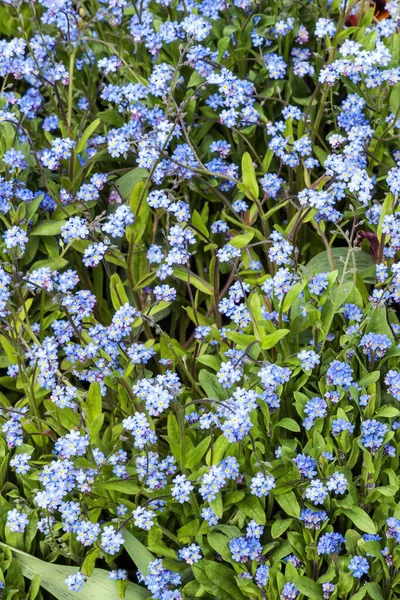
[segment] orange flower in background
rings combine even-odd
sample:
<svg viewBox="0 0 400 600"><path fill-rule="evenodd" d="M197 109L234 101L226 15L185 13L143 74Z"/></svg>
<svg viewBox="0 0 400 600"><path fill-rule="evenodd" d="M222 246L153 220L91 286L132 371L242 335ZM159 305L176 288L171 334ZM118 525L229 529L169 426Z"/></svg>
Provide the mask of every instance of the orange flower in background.
<svg viewBox="0 0 400 600"><path fill-rule="evenodd" d="M350 16L347 22L348 26L357 26L361 15L362 10L364 14L368 10L370 6L374 5L374 15L376 19L380 21L386 19L390 17L389 13L386 9L386 0L377 0L377 1L368 5L368 3L361 1L359 4L359 9L357 13Z"/></svg>
<svg viewBox="0 0 400 600"><path fill-rule="evenodd" d="M390 16L389 12L386 9L386 0L378 0L378 1L374 3L375 7L375 16L379 21L385 19L389 18Z"/></svg>

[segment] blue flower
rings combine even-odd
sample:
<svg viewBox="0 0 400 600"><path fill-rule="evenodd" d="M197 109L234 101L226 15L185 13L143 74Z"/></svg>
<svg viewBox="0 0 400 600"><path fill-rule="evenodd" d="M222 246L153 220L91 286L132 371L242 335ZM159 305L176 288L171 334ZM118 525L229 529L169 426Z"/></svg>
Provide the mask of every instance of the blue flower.
<svg viewBox="0 0 400 600"><path fill-rule="evenodd" d="M368 572L369 568L369 564L367 559L359 555L355 555L355 556L351 558L349 565L349 570L351 570L354 577L359 579Z"/></svg>

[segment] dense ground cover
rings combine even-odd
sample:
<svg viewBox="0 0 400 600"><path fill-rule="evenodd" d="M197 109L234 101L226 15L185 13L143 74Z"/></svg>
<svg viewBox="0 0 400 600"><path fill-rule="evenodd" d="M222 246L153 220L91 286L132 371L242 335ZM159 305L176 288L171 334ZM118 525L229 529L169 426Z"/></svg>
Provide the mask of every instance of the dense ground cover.
<svg viewBox="0 0 400 600"><path fill-rule="evenodd" d="M0 486L0 592L6 600L147 598L162 599L392 599L400 596L399 355L400 251L400 71L399 2L208 0L108 0L77 2L69 0L10 1L0 4L0 347Z"/></svg>

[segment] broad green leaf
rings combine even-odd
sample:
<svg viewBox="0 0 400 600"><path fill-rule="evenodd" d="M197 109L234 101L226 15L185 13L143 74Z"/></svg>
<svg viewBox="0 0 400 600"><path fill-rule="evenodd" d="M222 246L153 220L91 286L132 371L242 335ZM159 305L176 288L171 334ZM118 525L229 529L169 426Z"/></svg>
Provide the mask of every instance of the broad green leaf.
<svg viewBox="0 0 400 600"><path fill-rule="evenodd" d="M11 363L11 364L15 364L19 361L17 361L17 356L16 347L3 336L1 336L0 339L1 346L2 346L5 352Z"/></svg>
<svg viewBox="0 0 400 600"><path fill-rule="evenodd" d="M361 387L365 387L365 388L375 383L379 380L381 375L380 371L374 371L363 377L358 382Z"/></svg>
<svg viewBox="0 0 400 600"><path fill-rule="evenodd" d="M382 238L382 229L385 216L392 214L393 210L393 206L394 198L392 194L388 193L385 198L379 220L377 229L377 233L378 241L380 242Z"/></svg>
<svg viewBox="0 0 400 600"><path fill-rule="evenodd" d="M211 438L209 435L200 442L200 443L187 452L186 456L185 465L188 469L192 469L195 465L199 463L199 462L207 451L210 445Z"/></svg>
<svg viewBox="0 0 400 600"><path fill-rule="evenodd" d="M244 334L244 333L227 330L225 332L225 336L236 344L244 346L248 346L250 344L255 341L255 337L252 335Z"/></svg>
<svg viewBox="0 0 400 600"><path fill-rule="evenodd" d="M158 525L154 524L149 531L147 541L148 550L155 553L156 556L160 556L176 560L176 552L171 546L166 544L163 540L163 533L161 529Z"/></svg>
<svg viewBox="0 0 400 600"><path fill-rule="evenodd" d="M229 396L229 391L222 387L215 375L204 369L202 369L199 374L199 382L209 398L213 399L222 400L226 400Z"/></svg>
<svg viewBox="0 0 400 600"><path fill-rule="evenodd" d="M42 221L30 232L29 236L54 236L60 234L62 225L64 226L65 220L49 220L47 221Z"/></svg>
<svg viewBox="0 0 400 600"><path fill-rule="evenodd" d="M370 597L374 600L387 600L387 596L385 596L380 585L374 582L365 582L365 587Z"/></svg>
<svg viewBox="0 0 400 600"><path fill-rule="evenodd" d="M389 418L396 417L400 415L400 410L393 406L382 406L377 412L374 416L375 417L384 417Z"/></svg>
<svg viewBox="0 0 400 600"><path fill-rule="evenodd" d="M300 507L295 495L293 491L289 491L284 494L275 495L275 499L281 507L285 513L293 517L299 518L300 514Z"/></svg>
<svg viewBox="0 0 400 600"><path fill-rule="evenodd" d="M237 586L234 577L234 571L230 568L221 564L214 562L206 561L205 570L207 575L211 581L217 582L218 586L225 591L231 595L234 600L245 600L244 596L242 595Z"/></svg>
<svg viewBox="0 0 400 600"><path fill-rule="evenodd" d="M295 577L293 583L301 593L305 596L314 600L323 600L322 587L316 583L311 579L305 576L298 576L300 577Z"/></svg>
<svg viewBox="0 0 400 600"><path fill-rule="evenodd" d="M210 506L213 511L219 519L222 519L224 510L223 507L222 495L219 491L214 499L210 501Z"/></svg>
<svg viewBox="0 0 400 600"><path fill-rule="evenodd" d="M94 382L90 385L85 401L85 407L87 415L89 420L93 420L97 418L101 414L102 408L102 401L100 385L98 382Z"/></svg>
<svg viewBox="0 0 400 600"><path fill-rule="evenodd" d="M384 559L381 552L382 549L380 543L376 541L363 542L362 537L359 542L363 545L361 547L369 554L380 559L380 560L384 560Z"/></svg>
<svg viewBox="0 0 400 600"><path fill-rule="evenodd" d="M267 350L272 348L283 338L291 331L288 329L280 329L270 334L264 335L262 338L262 348Z"/></svg>
<svg viewBox="0 0 400 600"><path fill-rule="evenodd" d="M192 572L196 579L201 585L201 589L207 592L209 598L218 598L218 600L231 600L236 596L232 596L225 587L219 587L222 586L222 581L221 577L214 578L216 577L212 574L208 575L206 572L206 567L209 563L214 564L210 561L202 560L192 566ZM231 577L235 573L231 570ZM223 565L218 565L220 566L224 568ZM238 594L239 590L237 590Z"/></svg>
<svg viewBox="0 0 400 600"><path fill-rule="evenodd" d="M32 219L39 207L43 199L43 194L40 194L31 201L25 204L26 208L26 218L28 222Z"/></svg>
<svg viewBox="0 0 400 600"><path fill-rule="evenodd" d="M250 519L254 519L259 525L264 525L266 521L265 511L262 507L260 500L254 496L249 496L238 502L237 506L239 507L241 511L245 513Z"/></svg>
<svg viewBox="0 0 400 600"><path fill-rule="evenodd" d="M134 496L139 491L139 487L137 482L132 480L115 478L108 481L104 484L104 488L108 490L115 491L126 494L130 496Z"/></svg>
<svg viewBox="0 0 400 600"><path fill-rule="evenodd" d="M191 220L192 224L204 238L207 242L209 239L209 233L201 215L197 212L199 211L194 210L192 216Z"/></svg>
<svg viewBox="0 0 400 600"><path fill-rule="evenodd" d="M28 594L26 598L26 600L35 600L40 590L40 575L38 574L33 577L33 578L30 585Z"/></svg>
<svg viewBox="0 0 400 600"><path fill-rule="evenodd" d="M259 191L258 185L257 181L254 167L253 162L249 153L245 152L242 158L242 168L243 186L241 186L241 190L245 193L248 198L254 201L258 199Z"/></svg>
<svg viewBox="0 0 400 600"><path fill-rule="evenodd" d="M357 271L365 282L375 282L375 263L372 254L361 251L357 249L351 251L353 252ZM306 271L309 278L318 273L331 272L332 268L327 251L323 251L312 258L306 266ZM348 253L348 247L340 247L336 248L331 248L331 255L335 269L338 270L339 278L342 277L344 263ZM352 269L352 259L350 258L347 269ZM352 273L347 273L346 280L352 279Z"/></svg>
<svg viewBox="0 0 400 600"><path fill-rule="evenodd" d="M281 519L274 521L274 522L271 528L271 534L272 538L276 538L281 536L290 526L292 523L293 519Z"/></svg>
<svg viewBox="0 0 400 600"><path fill-rule="evenodd" d="M187 270L183 267L179 266L175 266L173 270L173 275L182 281L183 281L192 285L202 292L210 295L214 294L212 286L207 282L196 274Z"/></svg>
<svg viewBox="0 0 400 600"><path fill-rule="evenodd" d="M81 570L83 574L89 577L92 576L95 566L96 560L99 555L101 551L100 548L94 548L87 553L81 567Z"/></svg>
<svg viewBox="0 0 400 600"><path fill-rule="evenodd" d="M112 302L114 309L117 310L126 303L129 303L128 297L125 291L124 287L120 278L117 273L113 273L110 279L110 290Z"/></svg>
<svg viewBox="0 0 400 600"><path fill-rule="evenodd" d="M352 594L351 600L362 600L365 596L367 592L367 589L363 586L354 594Z"/></svg>
<svg viewBox="0 0 400 600"><path fill-rule="evenodd" d="M253 598L257 597L260 600L262 600L262 591L253 581L246 578L240 577L236 577L237 584L241 591L245 594L247 598Z"/></svg>
<svg viewBox="0 0 400 600"><path fill-rule="evenodd" d="M120 194L126 199L130 198L134 188L136 184L140 181L144 180L148 175L148 170L138 167L137 167L119 178L116 182Z"/></svg>
<svg viewBox="0 0 400 600"><path fill-rule="evenodd" d="M188 523L180 528L177 532L177 536L180 541L184 541L188 539L190 540L192 538L196 535L199 529L200 523L199 519L194 519Z"/></svg>
<svg viewBox="0 0 400 600"><path fill-rule="evenodd" d="M213 355L207 355L205 354L198 357L197 356L196 362L209 367L217 371L220 369L221 362L219 358L217 356Z"/></svg>
<svg viewBox="0 0 400 600"><path fill-rule="evenodd" d="M300 432L300 427L296 421L293 420L295 419L289 418L283 418L273 426L276 427L280 427L289 430L293 432Z"/></svg>
<svg viewBox="0 0 400 600"><path fill-rule="evenodd" d="M383 306L377 306L373 311L368 323L366 330L366 333L377 333L384 334L393 340L393 334L388 321L387 309Z"/></svg>
<svg viewBox="0 0 400 600"><path fill-rule="evenodd" d="M248 231L247 233L238 235L231 238L229 243L236 248L240 249L245 247L246 246L250 243L254 236L254 231Z"/></svg>
<svg viewBox="0 0 400 600"><path fill-rule="evenodd" d="M283 312L287 312L294 302L299 296L305 287L308 282L299 282L290 288L287 294L285 295L282 308Z"/></svg>
<svg viewBox="0 0 400 600"><path fill-rule="evenodd" d="M124 542L124 546L129 555L134 563L135 567L141 572L143 576L146 576L148 572L149 564L155 560L155 558L149 550L131 533L125 528L123 531Z"/></svg>
<svg viewBox="0 0 400 600"><path fill-rule="evenodd" d="M218 60L219 62L222 58L224 54L228 49L231 41L231 39L228 35L227 37L223 37L219 39L217 44L218 50Z"/></svg>
<svg viewBox="0 0 400 600"><path fill-rule="evenodd" d="M76 146L76 151L75 149L76 154L78 154L82 152L82 151L86 149L87 143L90 137L94 132L97 128L101 122L101 121L100 117L94 121L87 127L83 133L81 138Z"/></svg>
<svg viewBox="0 0 400 600"><path fill-rule="evenodd" d="M366 533L373 534L377 534L377 527L370 517L364 510L359 507L354 506L354 507L346 509L340 509L340 512L344 513L354 524L357 528Z"/></svg>
<svg viewBox="0 0 400 600"><path fill-rule="evenodd" d="M207 540L211 547L215 551L222 556L222 558L228 562L232 562L232 555L229 546L230 539L226 535L213 531L207 535Z"/></svg>
<svg viewBox="0 0 400 600"><path fill-rule="evenodd" d="M68 575L78 573L78 567L60 565L43 561L35 557L0 542L3 547L11 548L12 552L22 571L24 577L32 580L39 574L41 587L48 591L58 600L76 600L77 596L76 592L69 591L65 584L65 579ZM101 569L94 569L92 576L88 578L83 588L79 593L79 600L109 600L117 597L116 585L115 581L110 580L108 576L108 571ZM144 588L133 583L129 583L126 591L125 600L143 600L149 597L150 593Z"/></svg>

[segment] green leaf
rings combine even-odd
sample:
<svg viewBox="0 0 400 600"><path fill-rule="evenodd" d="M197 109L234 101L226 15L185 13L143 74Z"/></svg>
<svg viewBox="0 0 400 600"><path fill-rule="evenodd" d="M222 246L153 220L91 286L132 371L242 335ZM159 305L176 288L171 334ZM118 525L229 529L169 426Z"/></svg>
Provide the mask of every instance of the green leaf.
<svg viewBox="0 0 400 600"><path fill-rule="evenodd" d="M250 335L239 332L229 331L231 330L226 330L225 333L226 337L234 342L239 345L246 346L255 341L255 339L254 335Z"/></svg>
<svg viewBox="0 0 400 600"><path fill-rule="evenodd" d="M157 556L161 555L161 556L175 560L176 558L176 551L174 550L168 545L163 541L163 533L160 527L155 524L151 528L148 534L147 544L150 551L154 552Z"/></svg>
<svg viewBox="0 0 400 600"><path fill-rule="evenodd" d="M207 451L210 445L211 438L209 435L189 451L186 455L185 465L188 469L192 469L195 465L199 463L199 462Z"/></svg>
<svg viewBox="0 0 400 600"><path fill-rule="evenodd" d="M117 112L117 110L111 110L101 111L97 113L99 117L105 123L110 124L119 128L123 126L124 124L124 119L122 115Z"/></svg>
<svg viewBox="0 0 400 600"><path fill-rule="evenodd" d="M58 600L76 600L77 596L76 592L69 591L65 584L65 579L68 575L78 573L78 567L60 565L43 561L35 557L0 542L1 546L6 547L11 549L15 559L21 568L23 576L31 580L38 576L40 577L40 583L41 587L48 591ZM109 579L108 575L108 571L101 569L94 569L92 576L88 578L83 588L79 593L79 600L109 600L116 597L116 589L115 582ZM125 600L143 600L151 595L146 589L133 583L129 583L126 592Z"/></svg>
<svg viewBox="0 0 400 600"><path fill-rule="evenodd" d="M271 528L271 534L272 538L277 538L281 536L290 526L293 520L293 519L289 518L291 519L281 519L274 521L274 522Z"/></svg>
<svg viewBox="0 0 400 600"><path fill-rule="evenodd" d="M229 397L229 393L219 382L216 376L205 369L202 369L199 373L199 382L209 398L214 399L221 400L225 400Z"/></svg>
<svg viewBox="0 0 400 600"><path fill-rule="evenodd" d="M244 596L241 593L238 588L234 579L234 572L232 569L225 566L224 565L209 561L206 561L205 570L208 577L211 581L217 582L218 586L225 591L231 595L234 600L245 600Z"/></svg>
<svg viewBox="0 0 400 600"><path fill-rule="evenodd" d="M97 128L101 122L101 118L98 118L89 125L85 130L81 138L76 146L76 151L75 149L76 155L80 153L85 149L87 145L87 141Z"/></svg>
<svg viewBox="0 0 400 600"><path fill-rule="evenodd" d="M115 491L126 494L131 496L135 495L139 491L139 487L136 481L125 479L121 479L115 478L117 479L112 479L104 483L104 488L108 490Z"/></svg>
<svg viewBox="0 0 400 600"><path fill-rule="evenodd" d="M351 251L354 255L356 267L357 271L364 280L368 282L374 282L375 263L372 254L353 249ZM323 251L312 258L305 267L309 278L318 273L331 272L332 270L327 251ZM340 247L336 248L331 248L331 255L335 268L338 272L340 278L342 277L344 264L349 250L348 247ZM348 273L345 278L348 280L352 279L352 273ZM348 263L348 269L352 268L352 257Z"/></svg>
<svg viewBox="0 0 400 600"><path fill-rule="evenodd" d="M85 401L85 407L88 419L93 420L97 418L101 414L102 410L102 401L100 385L98 382L94 382L90 385Z"/></svg>
<svg viewBox="0 0 400 600"><path fill-rule="evenodd" d="M197 362L201 364L209 367L217 371L220 369L221 362L219 358L217 356L204 354L196 358Z"/></svg>
<svg viewBox="0 0 400 600"><path fill-rule="evenodd" d="M286 295L285 295L282 308L283 312L287 312L294 302L299 296L307 284L307 282L300 282L291 287Z"/></svg>
<svg viewBox="0 0 400 600"><path fill-rule="evenodd" d="M380 242L382 238L382 231L383 223L385 216L392 214L393 210L393 206L394 198L392 194L388 193L385 198L379 220L377 229L377 233L378 241Z"/></svg>
<svg viewBox="0 0 400 600"><path fill-rule="evenodd" d="M188 282L202 292L210 295L214 295L213 288L207 282L196 274L180 266L175 266L173 270L173 275L179 279L187 283Z"/></svg>
<svg viewBox="0 0 400 600"><path fill-rule="evenodd" d="M362 549L367 553L381 560L385 560L384 559L381 552L382 548L381 547L380 542L376 541L363 542L362 538L361 537L360 541Z"/></svg>
<svg viewBox="0 0 400 600"><path fill-rule="evenodd" d="M384 417L389 418L396 417L400 415L400 410L393 406L382 406L374 416L375 417Z"/></svg>
<svg viewBox="0 0 400 600"><path fill-rule="evenodd" d="M258 185L257 181L254 166L250 155L248 152L244 152L242 159L242 169L243 185L241 188L248 198L254 201L258 199L259 191Z"/></svg>
<svg viewBox="0 0 400 600"><path fill-rule="evenodd" d="M218 40L217 44L218 50L218 61L222 61L221 60L224 54L228 49L230 44L231 38L229 37L223 37Z"/></svg>
<svg viewBox="0 0 400 600"><path fill-rule="evenodd" d="M260 588L251 580L244 578L236 577L236 581L241 591L243 591L247 598L253 598L257 597L260 600L262 599L262 593Z"/></svg>
<svg viewBox="0 0 400 600"><path fill-rule="evenodd" d="M144 193L145 186L145 182L142 180L136 182L131 191L129 195L129 202L130 208L133 214L137 217L138 215L139 203L145 201L145 191Z"/></svg>
<svg viewBox="0 0 400 600"><path fill-rule="evenodd" d="M213 511L220 520L223 516L223 506L222 495L219 491L214 499L210 501L210 506Z"/></svg>
<svg viewBox="0 0 400 600"><path fill-rule="evenodd" d="M275 499L287 515L298 518L300 515L300 507L296 498L294 492L290 491L283 494L275 495Z"/></svg>
<svg viewBox="0 0 400 600"><path fill-rule="evenodd" d="M145 184L143 181L139 181L134 187L130 196L130 207L131 211L134 215L135 219L134 223L127 228L127 235L128 241L130 241L131 235L134 234L134 242L138 244L145 232L148 225L151 212L150 208L147 202L147 194L145 190Z"/></svg>
<svg viewBox="0 0 400 600"><path fill-rule="evenodd" d="M191 220L192 224L200 233L205 240L205 241L209 241L209 233L201 215L197 212L199 211L194 210L192 216Z"/></svg>
<svg viewBox="0 0 400 600"><path fill-rule="evenodd" d="M32 580L26 600L35 600L40 590L40 574L36 574Z"/></svg>
<svg viewBox="0 0 400 600"><path fill-rule="evenodd" d="M200 589L207 592L209 598L217 598L220 600L232 600L232 595L226 590L219 586L220 578L215 579L215 578L210 579L206 572L206 565L210 563L210 561L203 560L192 566L192 572L200 586ZM188 590L192 582L183 588L190 593ZM197 595L197 591L193 594ZM191 594L189 598L193 598Z"/></svg>
<svg viewBox="0 0 400 600"><path fill-rule="evenodd" d="M391 90L389 100L389 104L392 111L392 112L396 113L397 109L400 104L400 83L398 83L393 86L391 86Z"/></svg>
<svg viewBox="0 0 400 600"><path fill-rule="evenodd" d="M300 432L300 427L296 421L293 420L295 419L289 418L284 418L274 425L274 429L276 427L280 427L288 430L294 432Z"/></svg>
<svg viewBox="0 0 400 600"><path fill-rule="evenodd" d="M288 329L280 329L270 334L264 335L262 338L262 348L267 350L272 348L283 338L291 331Z"/></svg>
<svg viewBox="0 0 400 600"><path fill-rule="evenodd" d="M263 525L266 523L266 518L264 509L263 509L260 501L257 497L253 496L249 496L241 500L237 505L241 511L245 513L250 519L254 519L258 524Z"/></svg>
<svg viewBox="0 0 400 600"><path fill-rule="evenodd" d="M377 534L377 529L376 525L365 511L359 507L353 507L348 509L340 509L340 512L344 513L354 524L357 528L366 533L373 534Z"/></svg>
<svg viewBox="0 0 400 600"><path fill-rule="evenodd" d="M386 600L386 598L384 594L383 593L381 586L374 582L365 582L365 587L370 597L374 600Z"/></svg>
<svg viewBox="0 0 400 600"><path fill-rule="evenodd" d="M359 383L360 386L365 388L375 383L379 380L381 375L380 371L373 371L360 379L358 383Z"/></svg>
<svg viewBox="0 0 400 600"><path fill-rule="evenodd" d="M194 519L185 525L179 528L177 532L177 536L179 540L183 542L186 540L191 540L195 536L196 536L199 530L200 523L199 519Z"/></svg>
<svg viewBox="0 0 400 600"><path fill-rule="evenodd" d="M83 574L89 577L93 574L94 569L96 560L100 553L100 548L95 548L90 551L89 551L84 560L82 564L81 570Z"/></svg>
<svg viewBox="0 0 400 600"><path fill-rule="evenodd" d="M113 273L110 279L110 290L112 303L115 310L117 310L126 303L129 303L128 297L125 291L124 287L120 278L117 273Z"/></svg>
<svg viewBox="0 0 400 600"><path fill-rule="evenodd" d="M56 270L60 270L67 265L68 265L68 261L63 258L59 257L59 258L55 260L53 259L48 259L42 260L35 262L32 266L32 270L38 269L42 267L48 267L52 271Z"/></svg>
<svg viewBox="0 0 400 600"><path fill-rule="evenodd" d="M138 167L137 167L119 178L116 182L119 192L126 200L130 198L134 188L138 182L143 180L147 178L148 174L148 170Z"/></svg>
<svg viewBox="0 0 400 600"><path fill-rule="evenodd" d="M150 562L154 562L155 558L151 552L132 534L125 528L123 531L124 542L124 546L129 555L133 561L137 569L141 572L143 576L147 576L149 566Z"/></svg>
<svg viewBox="0 0 400 600"><path fill-rule="evenodd" d="M316 583L311 579L305 576L294 577L293 583L304 596L317 600L323 600L322 587Z"/></svg>
<svg viewBox="0 0 400 600"><path fill-rule="evenodd" d="M40 194L31 201L26 203L25 202L26 208L26 220L29 222L35 214L39 207L43 199L43 194Z"/></svg>
<svg viewBox="0 0 400 600"><path fill-rule="evenodd" d="M16 364L18 361L17 356L16 347L12 344L3 336L1 336L0 339L0 343L4 350L7 356L11 362L11 364Z"/></svg>
<svg viewBox="0 0 400 600"><path fill-rule="evenodd" d="M364 586L360 588L357 593L353 594L352 593L351 599L354 600L362 600L365 596L367 592L367 590Z"/></svg>
<svg viewBox="0 0 400 600"><path fill-rule="evenodd" d="M328 155L323 149L316 145L313 146L313 151L315 154L321 165L323 166Z"/></svg>
<svg viewBox="0 0 400 600"><path fill-rule="evenodd" d="M248 245L253 238L255 233L253 232L255 231L248 231L248 232L244 234L238 235L230 239L230 244L236 248L240 249L243 248Z"/></svg>
<svg viewBox="0 0 400 600"><path fill-rule="evenodd" d="M200 75L197 71L193 71L191 75L187 84L188 89L189 88L193 87L197 87L202 83L206 81L205 78Z"/></svg>
<svg viewBox="0 0 400 600"><path fill-rule="evenodd" d="M393 335L392 331L388 322L387 313L386 307L382 306L377 306L373 311L368 323L366 330L366 333L374 333L378 332L386 335L393 340Z"/></svg>
<svg viewBox="0 0 400 600"><path fill-rule="evenodd" d="M229 546L230 539L224 534L213 531L207 535L207 540L212 549L222 556L225 561L230 562L232 561L232 555L230 551Z"/></svg>
<svg viewBox="0 0 400 600"><path fill-rule="evenodd" d="M61 234L61 228L64 224L66 220L50 220L46 221L42 221L30 232L29 236L53 236Z"/></svg>

